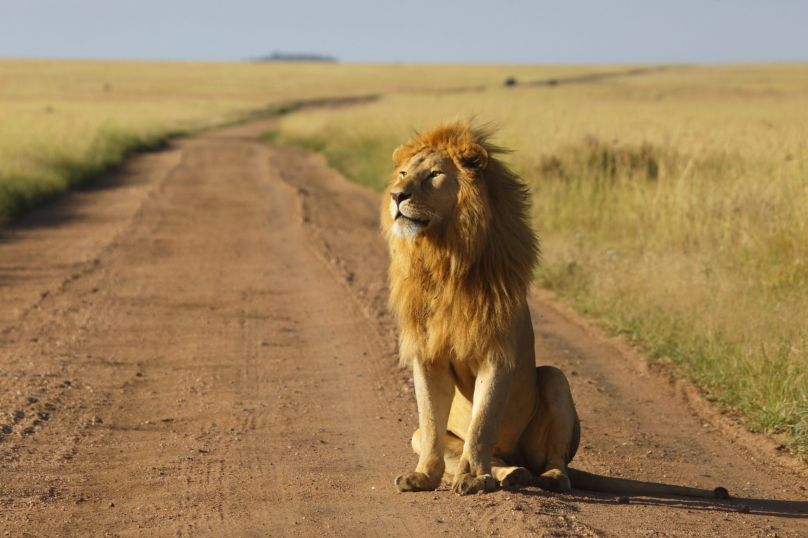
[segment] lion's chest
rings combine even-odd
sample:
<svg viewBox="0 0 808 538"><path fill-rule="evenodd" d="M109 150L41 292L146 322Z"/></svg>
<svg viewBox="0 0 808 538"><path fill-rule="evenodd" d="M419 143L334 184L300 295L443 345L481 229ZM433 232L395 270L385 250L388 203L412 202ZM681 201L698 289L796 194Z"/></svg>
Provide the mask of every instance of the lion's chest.
<svg viewBox="0 0 808 538"><path fill-rule="evenodd" d="M496 308L496 300L491 295L491 286L478 274L471 274L467 271L462 272L413 256L407 264L400 264L391 271L391 302L399 320L405 347L413 351L413 357L447 360L467 361L490 355L492 350L500 351L505 344L509 314L506 309Z"/></svg>

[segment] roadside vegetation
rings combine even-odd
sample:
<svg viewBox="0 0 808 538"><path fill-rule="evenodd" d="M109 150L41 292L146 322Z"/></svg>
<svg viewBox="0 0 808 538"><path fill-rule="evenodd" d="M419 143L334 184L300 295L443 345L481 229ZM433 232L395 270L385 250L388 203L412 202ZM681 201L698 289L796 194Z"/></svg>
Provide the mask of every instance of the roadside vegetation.
<svg viewBox="0 0 808 538"><path fill-rule="evenodd" d="M675 68L665 72L607 80L592 84L493 88L486 92L424 95L394 94L363 108L306 111L284 118L272 139L322 151L336 169L381 191L392 168L389 155L413 132L441 118L476 115L478 122L493 120L501 126L496 142L515 151L508 157L534 193L535 224L543 241L543 263L537 274L538 285L552 289L603 325L611 334L623 334L652 361L675 364L674 372L703 388L706 397L756 431L764 431L802 457L808 455L808 144L808 66L735 66L731 67Z"/></svg>
<svg viewBox="0 0 808 538"><path fill-rule="evenodd" d="M284 116L267 139L320 151L345 175L381 191L392 168L390 154L417 129L460 115L500 126L495 142L514 150L507 158L534 191L535 225L543 241L543 263L536 276L538 284L555 291L614 334L623 334L651 360L674 365L674 371L703 388L706 397L756 431L766 432L803 458L808 452L808 66L676 67L629 76L566 84L563 79L587 73L620 71L616 67L446 66L377 66L292 63L234 64L30 61L0 60L0 225L117 165L130 152L161 146L171 136L287 111L283 104L327 97L379 95L379 100L358 107L309 107ZM512 86L502 84L510 76L518 82ZM521 84L544 80L544 85Z"/></svg>

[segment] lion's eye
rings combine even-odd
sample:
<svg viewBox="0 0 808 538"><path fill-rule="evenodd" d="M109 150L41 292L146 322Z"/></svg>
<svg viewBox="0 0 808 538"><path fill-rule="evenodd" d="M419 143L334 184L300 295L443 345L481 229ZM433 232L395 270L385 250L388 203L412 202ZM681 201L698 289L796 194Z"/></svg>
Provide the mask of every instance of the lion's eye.
<svg viewBox="0 0 808 538"><path fill-rule="evenodd" d="M438 171L434 171L432 172L431 173L429 177L431 178L434 178L442 174L442 172Z"/></svg>
<svg viewBox="0 0 808 538"><path fill-rule="evenodd" d="M400 174L402 177L407 175L407 172L405 171L401 171Z"/></svg>

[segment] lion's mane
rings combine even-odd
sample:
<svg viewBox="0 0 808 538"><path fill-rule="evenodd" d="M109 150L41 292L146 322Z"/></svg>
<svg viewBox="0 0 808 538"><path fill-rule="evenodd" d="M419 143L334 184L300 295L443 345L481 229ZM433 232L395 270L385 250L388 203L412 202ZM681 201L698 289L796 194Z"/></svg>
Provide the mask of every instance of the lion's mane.
<svg viewBox="0 0 808 538"><path fill-rule="evenodd" d="M524 300L539 256L538 241L529 224L529 191L498 157L507 151L489 142L492 132L489 128L473 127L462 121L442 122L424 133L418 133L397 151L396 157L402 164L421 152L445 152L458 165L460 189L456 207L439 233L429 228L415 238L399 238L392 233L393 219L388 209L391 188L386 191L381 218L382 228L390 247L391 261L389 272L390 306L399 321L402 365L415 360L430 360L440 357L457 360L474 356L487 356L499 363L510 365L508 334L517 309ZM487 166L474 167L474 145L482 147L487 154Z"/></svg>

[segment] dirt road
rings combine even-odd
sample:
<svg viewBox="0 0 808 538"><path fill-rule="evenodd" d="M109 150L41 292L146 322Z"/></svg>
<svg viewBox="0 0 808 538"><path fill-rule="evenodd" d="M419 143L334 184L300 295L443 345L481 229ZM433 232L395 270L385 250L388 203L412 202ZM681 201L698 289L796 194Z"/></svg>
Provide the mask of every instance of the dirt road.
<svg viewBox="0 0 808 538"><path fill-rule="evenodd" d="M408 441L417 424L410 372L398 370L394 326L385 308L386 252L377 232L378 197L329 170L320 156L259 143L266 121L176 142L166 151L134 157L121 171L22 220L0 237L0 536L164 536L223 537L304 536L632 536L808 536L808 497L804 470L776 452L772 444L743 432L688 391L647 367L618 342L609 340L539 292L531 298L539 363L559 366L568 373L583 425L582 446L574 465L594 472L711 488L723 484L735 498L723 502L639 497L622 504L615 496L579 492L558 496L533 488L456 498L445 485L435 493L397 494L392 478L417 462Z"/></svg>

